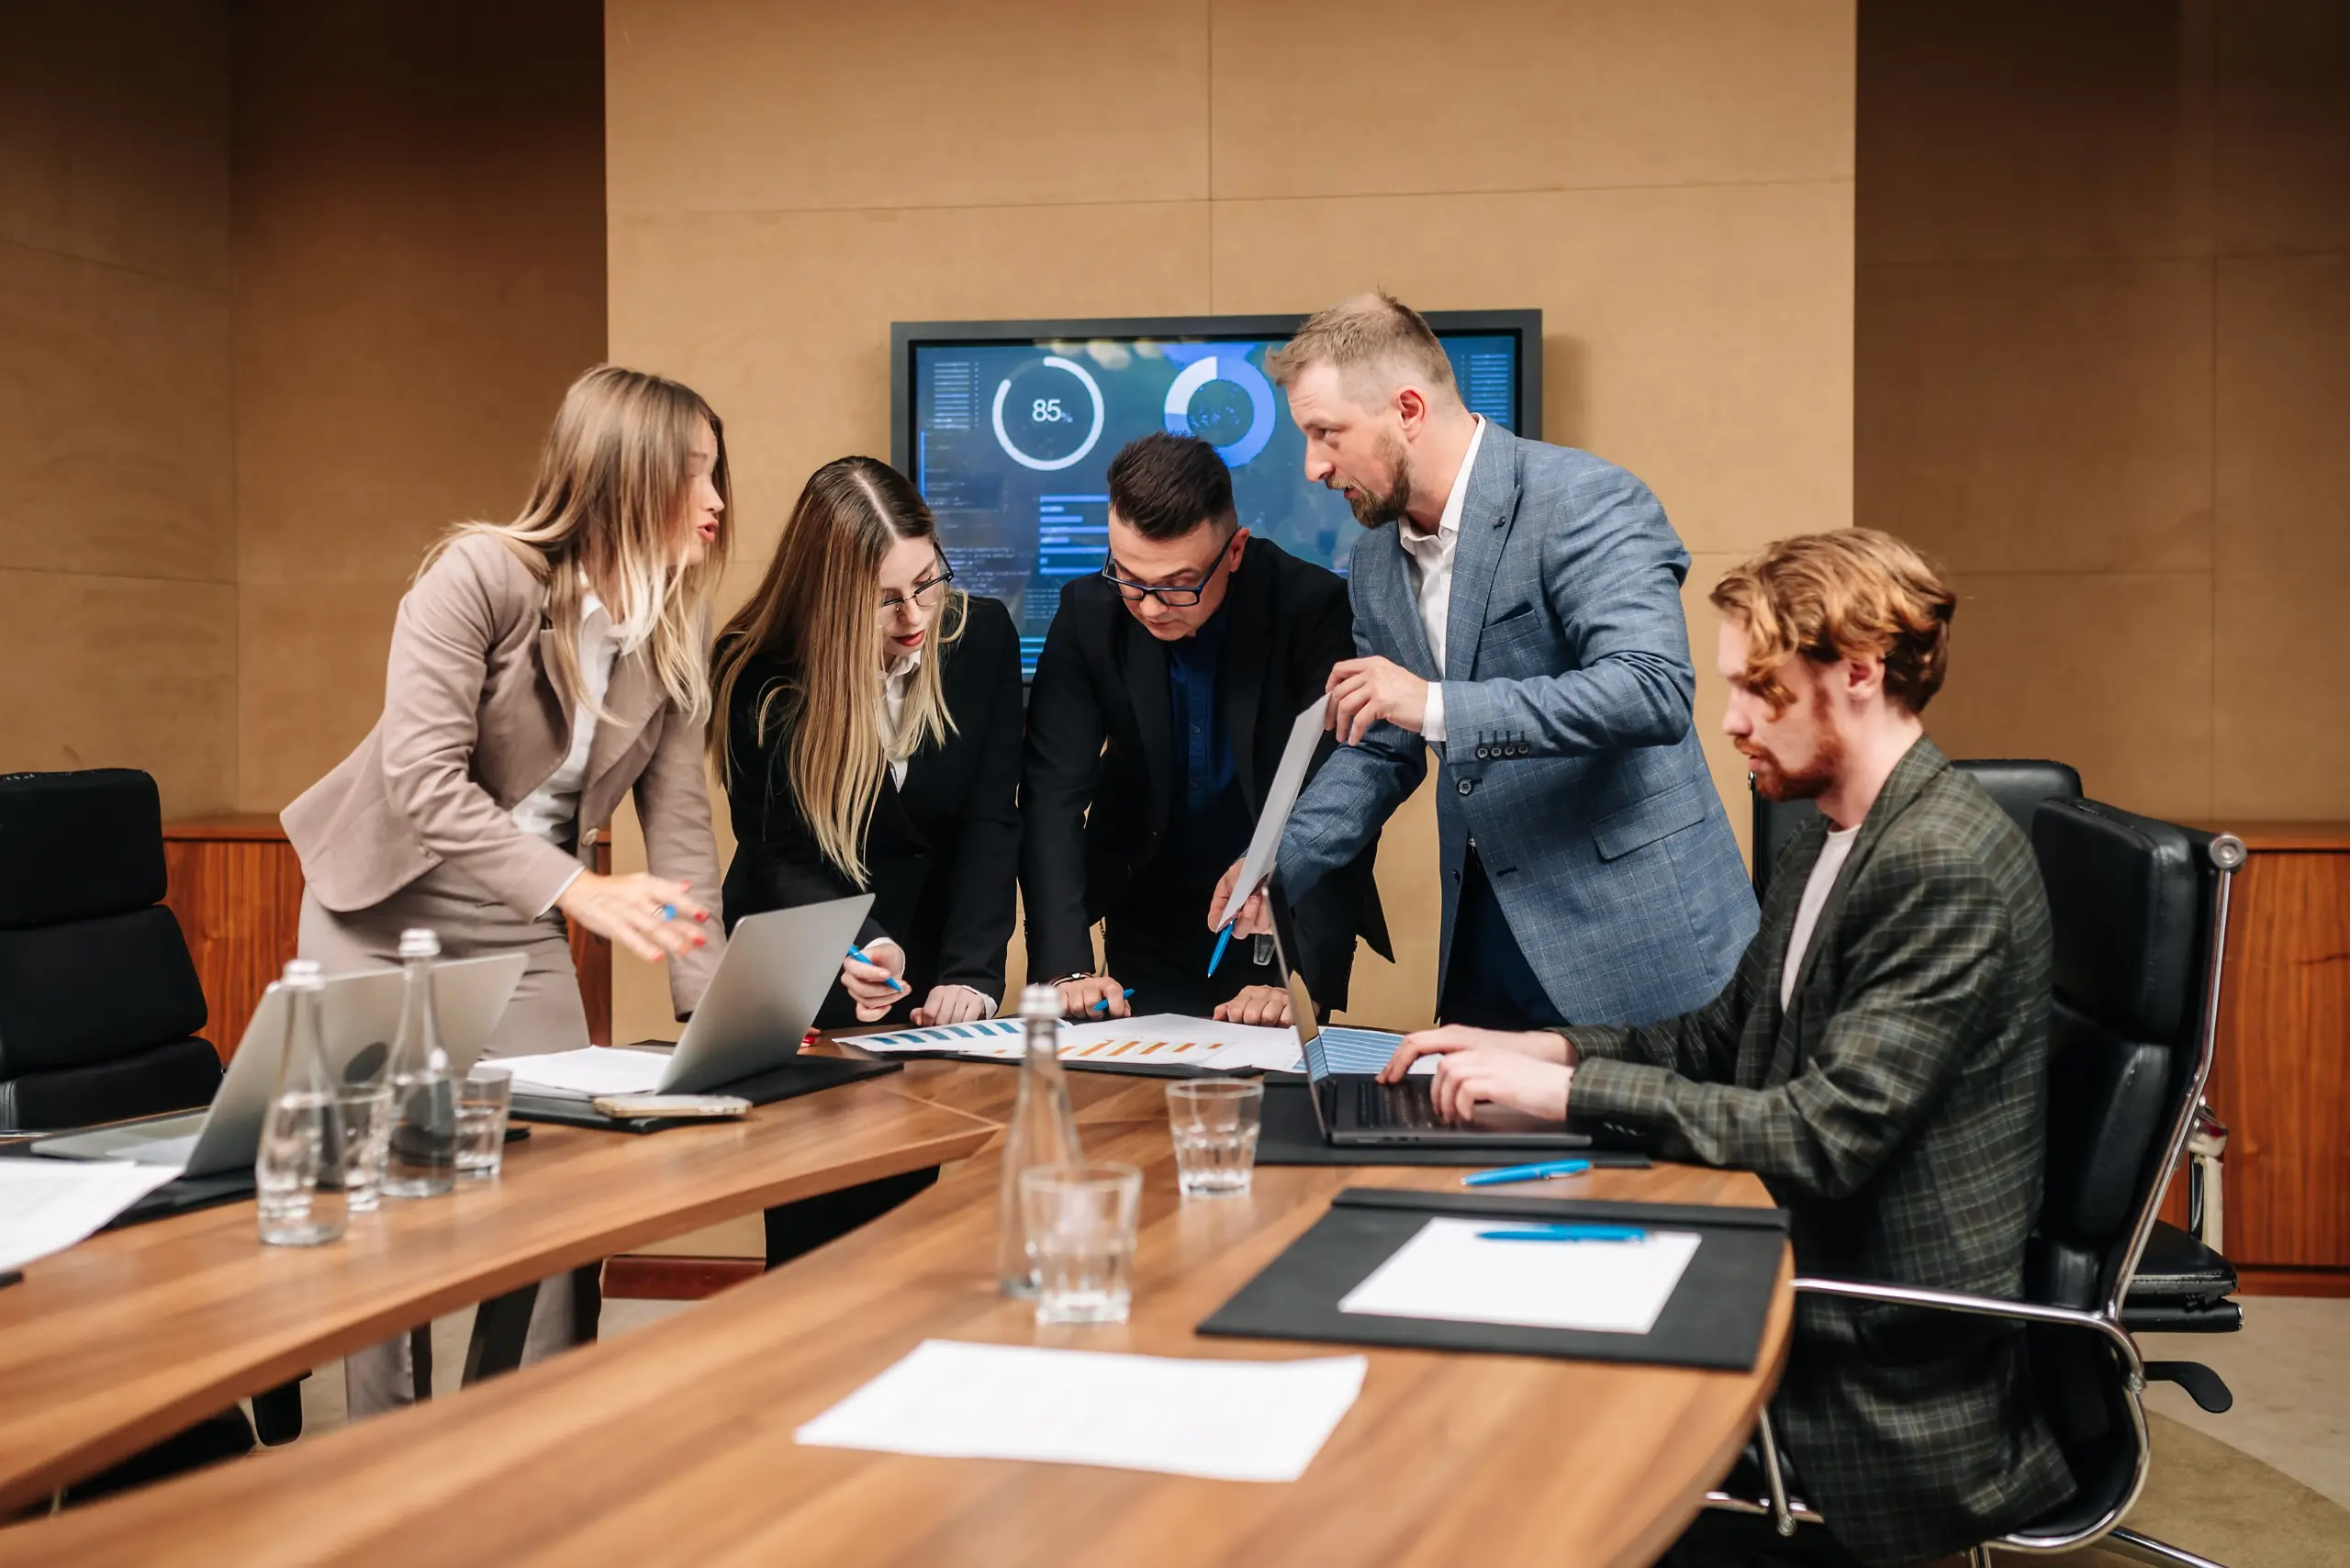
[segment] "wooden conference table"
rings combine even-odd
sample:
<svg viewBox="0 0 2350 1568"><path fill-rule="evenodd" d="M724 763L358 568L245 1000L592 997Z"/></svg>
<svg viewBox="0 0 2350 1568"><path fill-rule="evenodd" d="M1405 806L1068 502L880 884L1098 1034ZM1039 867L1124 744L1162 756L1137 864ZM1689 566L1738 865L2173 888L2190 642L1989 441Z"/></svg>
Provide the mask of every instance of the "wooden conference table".
<svg viewBox="0 0 2350 1568"><path fill-rule="evenodd" d="M1328 1352L1305 1345L1197 1338L1192 1327L1311 1224L1343 1185L1455 1188L1458 1170L1259 1167L1251 1196L1183 1203L1177 1196L1158 1081L1071 1075L1090 1155L1142 1165L1146 1180L1131 1323L1046 1330L993 1290L996 1180L989 1159L973 1159L899 1210L816 1253L663 1321L431 1404L0 1533L0 1563L420 1562L449 1565L594 1562L1002 1564L1446 1563L1646 1564L1675 1537L1742 1444L1785 1361L1793 1301L1784 1260L1758 1364L1751 1373L1374 1349L1361 1396L1300 1482L1270 1486L1076 1466L935 1459L796 1446L792 1432L929 1338L1271 1361ZM1761 1205L1768 1198L1751 1175L1668 1166L1596 1172L1574 1184L1591 1196ZM1004 1067L919 1062L879 1084L936 1111L1003 1104L1012 1073Z"/></svg>
<svg viewBox="0 0 2350 1568"><path fill-rule="evenodd" d="M261 1247L251 1199L109 1232L26 1268L23 1282L0 1290L0 1514L33 1502L248 1395L435 1316L628 1249L770 1205L967 1157L995 1133L991 1124L897 1092L884 1077L760 1108L748 1118L637 1137L543 1125L506 1149L502 1177L421 1204L393 1203L353 1219L341 1243L305 1249Z"/></svg>

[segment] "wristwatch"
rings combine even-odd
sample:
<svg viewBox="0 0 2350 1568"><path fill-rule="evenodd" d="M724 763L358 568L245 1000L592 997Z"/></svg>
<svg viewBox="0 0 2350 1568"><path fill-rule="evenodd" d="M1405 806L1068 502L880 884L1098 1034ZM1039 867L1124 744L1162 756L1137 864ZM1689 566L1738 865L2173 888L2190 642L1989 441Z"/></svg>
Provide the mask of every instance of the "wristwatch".
<svg viewBox="0 0 2350 1568"><path fill-rule="evenodd" d="M1056 987L1065 984L1100 978L1091 972L1080 971L1062 976L1044 983Z"/></svg>

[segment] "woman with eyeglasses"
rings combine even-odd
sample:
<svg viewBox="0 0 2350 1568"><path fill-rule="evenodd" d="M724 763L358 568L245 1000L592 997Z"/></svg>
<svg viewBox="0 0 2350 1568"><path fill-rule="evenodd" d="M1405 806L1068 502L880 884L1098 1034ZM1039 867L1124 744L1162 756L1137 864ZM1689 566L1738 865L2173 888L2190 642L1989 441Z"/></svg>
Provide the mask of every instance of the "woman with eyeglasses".
<svg viewBox="0 0 2350 1568"><path fill-rule="evenodd" d="M816 1020L822 1028L900 1019L921 1025L961 1023L992 1015L1003 995L1006 949L1014 924L1023 711L1018 637L1005 606L954 589L930 510L902 474L869 456L829 462L808 479L761 585L722 632L715 655L712 752L724 769L737 849L722 887L727 926L748 914L870 892L876 901L858 943L870 963L849 958Z"/></svg>

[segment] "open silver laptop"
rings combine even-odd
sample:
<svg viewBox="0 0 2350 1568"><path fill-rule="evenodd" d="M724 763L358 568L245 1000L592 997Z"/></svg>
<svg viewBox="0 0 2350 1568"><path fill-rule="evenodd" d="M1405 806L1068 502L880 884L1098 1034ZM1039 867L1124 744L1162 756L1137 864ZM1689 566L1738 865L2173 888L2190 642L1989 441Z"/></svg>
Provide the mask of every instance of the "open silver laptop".
<svg viewBox="0 0 2350 1568"><path fill-rule="evenodd" d="M128 1160L173 1168L188 1176L207 1176L252 1166L284 1045L288 996L275 981L265 991L207 1109L42 1138L30 1144L31 1152L55 1158ZM381 1072L397 1029L405 977L399 970L371 970L326 978L322 984L321 1028L330 1077L354 1081ZM442 961L435 969L435 995L444 1049L456 1074L469 1070L490 1037L528 963L523 954Z"/></svg>
<svg viewBox="0 0 2350 1568"><path fill-rule="evenodd" d="M870 893L835 901L751 914L736 924L704 996L682 1032L658 1085L658 1093L705 1093L781 1067L796 1057L872 904Z"/></svg>

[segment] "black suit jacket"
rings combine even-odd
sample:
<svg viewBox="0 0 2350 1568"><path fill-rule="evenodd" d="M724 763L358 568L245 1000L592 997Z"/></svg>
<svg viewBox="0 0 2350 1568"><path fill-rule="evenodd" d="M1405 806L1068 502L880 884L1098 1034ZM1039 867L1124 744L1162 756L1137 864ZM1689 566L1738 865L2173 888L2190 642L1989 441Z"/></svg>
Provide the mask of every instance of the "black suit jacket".
<svg viewBox="0 0 2350 1568"><path fill-rule="evenodd" d="M1155 861L1167 833L1172 759L1171 721L1165 650L1132 617L1110 583L1097 574L1067 583L1032 682L1023 775L1021 871L1030 973L1046 978L1093 969L1090 926L1124 902L1139 883L1173 877ZM1355 654L1345 580L1252 537L1227 588L1225 639L1219 662L1218 702L1251 818L1261 809L1296 714L1323 691L1332 665ZM1288 948L1318 1003L1344 1006L1357 935L1388 957L1389 940L1373 876L1376 835L1356 858L1283 910ZM1326 735L1315 767L1335 748Z"/></svg>
<svg viewBox="0 0 2350 1568"><path fill-rule="evenodd" d="M1009 613L999 600L971 597L960 637L934 645L955 731L943 745L929 742L911 758L902 788L887 777L866 831L865 856L875 903L859 942L887 935L906 949L908 992L890 1015L901 1019L935 985L957 982L1003 1000L1006 946L1013 928L1020 826L1016 803L1022 725L1018 640ZM792 673L789 663L763 654L746 664L730 701L727 787L737 850L725 878L722 906L729 929L744 915L850 896L859 890L821 853L789 791L785 760L794 729L787 713L764 745L755 742L755 712L762 694ZM855 1025L854 1005L836 980L817 1019L820 1027Z"/></svg>

